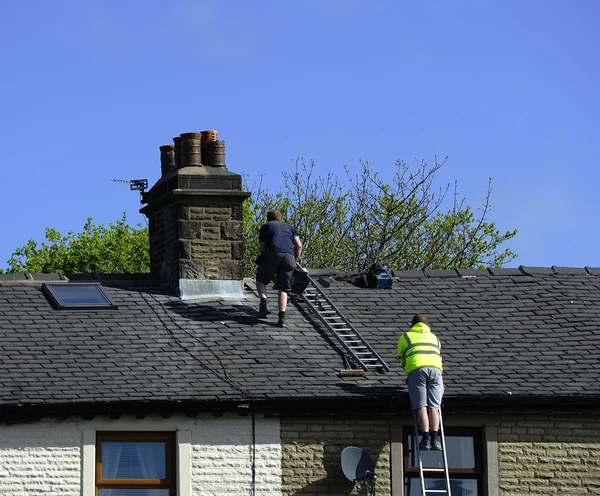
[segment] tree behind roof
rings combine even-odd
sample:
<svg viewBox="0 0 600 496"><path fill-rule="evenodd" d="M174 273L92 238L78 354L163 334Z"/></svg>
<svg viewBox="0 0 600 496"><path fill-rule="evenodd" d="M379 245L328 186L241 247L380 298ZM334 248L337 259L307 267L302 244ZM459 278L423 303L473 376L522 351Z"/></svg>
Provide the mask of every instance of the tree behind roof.
<svg viewBox="0 0 600 496"><path fill-rule="evenodd" d="M135 228L127 224L126 216L124 213L122 218L107 226L94 224L91 218L87 219L82 232L77 233L70 231L64 236L54 228L46 228L45 239L40 245L33 239L28 240L26 244L14 251L8 262L8 272L53 273L59 272L68 273L131 273L150 272L148 229L139 224Z"/></svg>
<svg viewBox="0 0 600 496"><path fill-rule="evenodd" d="M489 219L491 189L489 185L482 205L477 213L457 196L456 184L451 197L447 198L450 185L437 189L433 187L434 175L445 163L436 161L432 167L421 161L413 170L400 160L396 162L397 171L391 183L382 180L369 162L361 162L360 172L353 177L346 168L347 181L343 182L331 173L324 176L315 176L315 164L296 161L291 172L284 172L282 189L272 195L260 184L252 189L252 197L243 204L244 236L244 274L253 277L256 268L254 262L258 253L258 231L270 209L280 210L286 219L297 228L304 244L303 265L310 268L333 267L350 271L366 270L374 261L397 270L499 267L515 258L515 253L501 245L516 235L516 230L501 232ZM33 239L14 251L8 263L8 272L53 273L137 273L150 271L148 229L139 224L135 227L129 226L125 215L107 226L94 224L89 217L81 233L69 232L65 237L53 228L47 228L45 241L39 244Z"/></svg>
<svg viewBox="0 0 600 496"><path fill-rule="evenodd" d="M267 211L273 209L281 211L285 219L297 228L304 245L303 265L314 268L333 267L350 271L365 270L374 262L399 270L499 267L514 259L516 253L501 246L516 235L516 229L502 232L489 220L491 187L490 182L483 202L477 213L458 196L456 183L449 199L450 184L438 189L433 186L435 174L445 164L436 160L433 167L422 161L412 170L402 159L396 162L396 173L390 184L382 180L369 162L361 162L360 172L353 177L346 167L347 181L343 182L331 173L325 176L315 176L315 164L296 160L292 172L283 172L283 189L272 195L259 183L245 207L245 274L251 274L258 249L258 229L265 220Z"/></svg>

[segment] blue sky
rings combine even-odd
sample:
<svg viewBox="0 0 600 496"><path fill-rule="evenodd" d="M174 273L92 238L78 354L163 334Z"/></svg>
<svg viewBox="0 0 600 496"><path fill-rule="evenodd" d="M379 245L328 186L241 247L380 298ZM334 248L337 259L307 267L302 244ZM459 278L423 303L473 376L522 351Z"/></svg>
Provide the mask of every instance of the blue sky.
<svg viewBox="0 0 600 496"><path fill-rule="evenodd" d="M519 235L507 245L519 254L509 266L527 265L600 266L600 242L597 150L600 139L600 35L600 2L593 0L469 0L427 0L416 2L393 0L306 0L299 2L276 0L105 0L97 3L74 0L1 0L0 159L2 173L0 266L29 238L42 240L47 225L63 231L80 230L89 215L98 223L112 222L125 212L132 223L142 222L137 194L111 179L148 178L152 185L160 174L158 147L183 132L217 129L227 144L228 169L256 178L264 171L267 184L276 188L295 157L315 158L318 170L342 175L344 163L355 170L359 158L369 160L384 177L392 179L395 158L434 160L434 156L450 158L438 175L438 184L459 180L459 194L475 207L483 201L489 176L493 186L491 219L502 229L519 228Z"/></svg>

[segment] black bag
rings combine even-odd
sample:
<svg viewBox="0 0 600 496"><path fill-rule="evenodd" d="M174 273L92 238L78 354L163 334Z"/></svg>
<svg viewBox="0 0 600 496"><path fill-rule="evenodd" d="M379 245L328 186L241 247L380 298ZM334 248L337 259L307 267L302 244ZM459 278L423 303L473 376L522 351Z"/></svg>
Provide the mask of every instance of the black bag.
<svg viewBox="0 0 600 496"><path fill-rule="evenodd" d="M368 287L367 276L365 273L361 273L350 277L350 282L354 285L361 288L366 288Z"/></svg>
<svg viewBox="0 0 600 496"><path fill-rule="evenodd" d="M308 273L297 268L293 271L292 288L291 293L301 295L309 284Z"/></svg>
<svg viewBox="0 0 600 496"><path fill-rule="evenodd" d="M383 265L374 262L368 270L366 275L367 283L367 287L372 288L391 288L392 283L392 279L383 266Z"/></svg>

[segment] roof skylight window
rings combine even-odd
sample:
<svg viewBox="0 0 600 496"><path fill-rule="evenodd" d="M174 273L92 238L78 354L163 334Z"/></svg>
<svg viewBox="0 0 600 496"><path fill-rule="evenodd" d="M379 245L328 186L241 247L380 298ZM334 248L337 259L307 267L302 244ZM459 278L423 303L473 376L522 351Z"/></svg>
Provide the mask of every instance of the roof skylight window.
<svg viewBox="0 0 600 496"><path fill-rule="evenodd" d="M43 288L54 304L59 309L92 309L117 308L117 306L105 290L101 283L44 283Z"/></svg>

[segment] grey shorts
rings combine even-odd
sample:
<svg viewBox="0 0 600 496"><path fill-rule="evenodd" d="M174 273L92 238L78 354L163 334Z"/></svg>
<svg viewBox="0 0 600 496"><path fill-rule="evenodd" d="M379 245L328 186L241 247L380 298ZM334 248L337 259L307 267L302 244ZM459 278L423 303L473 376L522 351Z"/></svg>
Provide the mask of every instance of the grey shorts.
<svg viewBox="0 0 600 496"><path fill-rule="evenodd" d="M443 383L442 374L439 369L430 367L424 367L413 371L408 375L407 382L411 404L413 410L424 407L439 409L444 391L444 387Z"/></svg>
<svg viewBox="0 0 600 496"><path fill-rule="evenodd" d="M276 280L278 289L285 292L290 292L292 288L293 273L296 266L296 260L294 254L284 253L267 252L263 254L261 261L257 269L257 280L265 285L269 284L272 280Z"/></svg>

